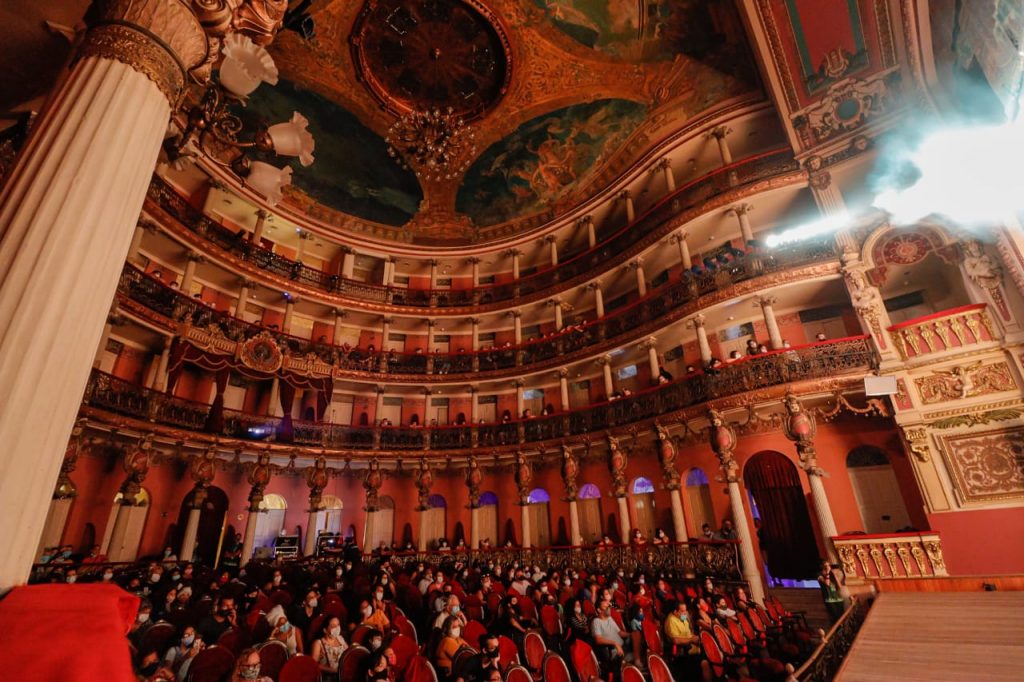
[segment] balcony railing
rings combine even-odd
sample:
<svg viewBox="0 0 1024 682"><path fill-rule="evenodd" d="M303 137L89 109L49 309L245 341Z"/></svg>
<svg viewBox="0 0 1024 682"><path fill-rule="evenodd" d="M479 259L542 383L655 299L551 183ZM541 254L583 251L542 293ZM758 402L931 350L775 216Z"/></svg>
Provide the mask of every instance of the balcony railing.
<svg viewBox="0 0 1024 682"><path fill-rule="evenodd" d="M325 365L339 370L339 376L361 372L413 377L428 375L444 376L477 373L496 373L515 368L541 367L564 362L591 349L615 345L642 334L646 325L672 322L681 315L684 307L703 296L760 276L837 258L834 240L829 240L800 243L777 249L749 252L711 271L698 275L686 274L683 279L669 283L641 298L598 319L571 326L561 332L520 344L480 350L440 354L381 351L335 346L285 334L240 320L187 296L129 264L124 267L118 290L121 295L169 319L188 323L195 330L208 330L213 323L226 339L241 342L264 331L271 333L287 355L308 359L312 353ZM203 344L212 342L204 336Z"/></svg>
<svg viewBox="0 0 1024 682"><path fill-rule="evenodd" d="M905 533L841 536L831 538L842 563L847 584L861 584L875 580L917 578L928 578L948 575L944 559L939 535L933 532L919 533Z"/></svg>
<svg viewBox="0 0 1024 682"><path fill-rule="evenodd" d="M773 177L800 170L789 149L767 152L736 162L683 185L640 214L633 222L623 227L599 230L598 237L601 241L593 248L562 258L558 266L546 268L513 281L464 289L414 289L363 282L330 274L276 254L247 240L245 229L237 232L214 221L192 206L159 177L155 177L149 188L149 198L186 228L234 256L273 275L322 291L372 303L419 308L457 308L483 306L539 293L616 262L632 247L654 234L670 219L729 191Z"/></svg>
<svg viewBox="0 0 1024 682"><path fill-rule="evenodd" d="M996 340L996 334L985 303L959 307L906 321L889 327L888 330L902 358L907 360L922 356L960 349Z"/></svg>
<svg viewBox="0 0 1024 682"><path fill-rule="evenodd" d="M806 662L797 670L786 678L785 682L831 682L835 679L855 640L871 606L871 602L854 596L850 606L843 615L823 637L821 642Z"/></svg>
<svg viewBox="0 0 1024 682"><path fill-rule="evenodd" d="M403 426L357 426L294 420L292 444L343 449L427 450L444 451L483 447L494 448L587 434L652 418L721 397L793 382L866 372L876 367L876 357L866 335L805 345L746 358L711 373L696 372L623 398L553 415L494 423L421 427ZM99 371L93 371L83 401L90 406L175 427L201 431L210 406L158 393ZM217 435L247 440L268 440L280 431L281 419L224 409L224 427Z"/></svg>

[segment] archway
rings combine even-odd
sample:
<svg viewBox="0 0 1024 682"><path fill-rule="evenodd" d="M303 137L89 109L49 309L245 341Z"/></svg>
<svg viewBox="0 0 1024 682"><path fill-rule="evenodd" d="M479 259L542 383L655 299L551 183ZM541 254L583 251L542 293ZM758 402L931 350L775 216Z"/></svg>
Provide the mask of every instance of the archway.
<svg viewBox="0 0 1024 682"><path fill-rule="evenodd" d="M499 544L498 529L498 496L492 491L485 491L480 496L479 502L480 506L477 515L479 526L478 536L481 542L488 540L493 548Z"/></svg>
<svg viewBox="0 0 1024 682"><path fill-rule="evenodd" d="M578 510L580 518L580 529L584 544L590 544L595 543L601 539L603 534L601 504L601 493L596 485L588 483L581 486L578 493Z"/></svg>
<svg viewBox="0 0 1024 682"><path fill-rule="evenodd" d="M317 516L316 532L318 536L322 533L329 533L340 534L342 526L343 501L335 495L327 494L322 495L322 509Z"/></svg>
<svg viewBox="0 0 1024 682"><path fill-rule="evenodd" d="M911 525L909 515L893 468L884 451L877 447L868 445L862 445L850 451L846 459L848 473L864 526L864 530L869 534L880 533L892 533Z"/></svg>
<svg viewBox="0 0 1024 682"><path fill-rule="evenodd" d="M691 468L686 477L686 494L690 509L690 518L693 526L693 530L696 536L700 538L702 526L706 524L713 529L718 529L715 517L709 480L705 472L699 467Z"/></svg>
<svg viewBox="0 0 1024 682"><path fill-rule="evenodd" d="M654 486L651 480L642 476L634 479L630 485L634 518L633 523L633 528L638 529L645 538L652 539L656 523L656 517L654 493Z"/></svg>
<svg viewBox="0 0 1024 682"><path fill-rule="evenodd" d="M393 498L387 495L381 495L379 499L379 507L377 511L368 512L364 533L363 551L368 552L380 546L382 541L388 546L392 545L394 528L394 514L395 504Z"/></svg>
<svg viewBox="0 0 1024 682"><path fill-rule="evenodd" d="M421 528L428 548L434 548L439 540L446 537L446 510L447 504L444 496L433 494L428 497L428 509L420 513L424 515Z"/></svg>
<svg viewBox="0 0 1024 682"><path fill-rule="evenodd" d="M265 495L260 504L260 511L257 516L254 543L254 555L258 558L265 556L269 558L272 554L275 539L279 536L284 527L287 510L287 502L283 496L271 493Z"/></svg>
<svg viewBox="0 0 1024 682"><path fill-rule="evenodd" d="M530 537L533 547L546 547L550 545L550 530L549 509L550 497L544 489L537 488L530 492L528 498L528 516L530 524Z"/></svg>
<svg viewBox="0 0 1024 682"><path fill-rule="evenodd" d="M105 528L101 551L108 556L108 560L114 562L128 562L133 561L137 558L144 528L151 502L150 495L146 489L142 487L136 497L137 505L124 508L124 513L128 515L123 537L116 547L112 545L112 536L118 513L122 506L121 502L123 495L119 492L115 495L112 508Z"/></svg>
<svg viewBox="0 0 1024 682"><path fill-rule="evenodd" d="M795 465L783 454L772 451L765 451L752 456L744 468L744 480L759 513L761 522L760 545L772 577L800 580L815 577L819 563L819 554L798 472Z"/></svg>
<svg viewBox="0 0 1024 682"><path fill-rule="evenodd" d="M206 490L206 497L202 504L193 561L208 566L216 566L220 554L229 500L223 490L215 486L209 486ZM195 492L193 488L185 497L180 507L176 535L176 548L180 550L183 537Z"/></svg>

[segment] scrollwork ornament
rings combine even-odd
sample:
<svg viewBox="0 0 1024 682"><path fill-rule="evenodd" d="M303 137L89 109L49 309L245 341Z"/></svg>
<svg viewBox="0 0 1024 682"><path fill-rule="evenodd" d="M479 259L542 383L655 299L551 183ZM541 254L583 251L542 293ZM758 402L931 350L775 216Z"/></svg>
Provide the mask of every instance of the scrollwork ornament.
<svg viewBox="0 0 1024 682"><path fill-rule="evenodd" d="M914 427L904 427L903 430L908 448L918 461L922 463L927 463L931 461L931 453L928 438L928 433L926 428Z"/></svg>
<svg viewBox="0 0 1024 682"><path fill-rule="evenodd" d="M379 490L383 482L383 476L380 469L380 464L377 458L372 458L363 479L363 485L366 495L365 511L370 512L374 512L379 510Z"/></svg>
<svg viewBox="0 0 1024 682"><path fill-rule="evenodd" d="M739 466L733 453L736 443L736 437L734 429L726 423L723 416L715 409L708 410L709 427L708 431L710 444L719 461L726 482L735 483L739 481Z"/></svg>
<svg viewBox="0 0 1024 682"><path fill-rule="evenodd" d="M577 479L579 471L579 463L577 458L572 451L571 447L563 443L561 447L562 451L562 455L561 472L563 483L565 487L565 494L563 498L566 501L576 501L578 494L578 488Z"/></svg>
<svg viewBox="0 0 1024 682"><path fill-rule="evenodd" d="M653 425L658 438L659 450L659 458L662 469L664 488L671 491L680 490L680 475L675 465L677 457L677 450L667 429L656 420Z"/></svg>
<svg viewBox="0 0 1024 682"><path fill-rule="evenodd" d="M626 471L628 461L626 453L620 448L618 439L608 433L607 438L609 449L609 457L608 464L612 479L612 495L617 498L622 498L627 496Z"/></svg>
<svg viewBox="0 0 1024 682"><path fill-rule="evenodd" d="M517 452L515 462L515 479L520 506L529 504L529 496L533 473L532 468L530 464L521 452Z"/></svg>
<svg viewBox="0 0 1024 682"><path fill-rule="evenodd" d="M326 459L323 455L315 460L314 465L306 469L306 480L307 486L310 490L309 497L309 507L310 511L317 511L323 508L322 496L329 479L329 474L326 464Z"/></svg>
<svg viewBox="0 0 1024 682"><path fill-rule="evenodd" d="M469 457L466 475L466 484L469 496L469 508L474 509L480 507L480 489L482 482L482 472L476 456L473 455Z"/></svg>
<svg viewBox="0 0 1024 682"><path fill-rule="evenodd" d="M273 468L269 453L264 452L259 455L257 461L250 467L247 478L248 482L251 487L248 499L250 511L259 511L260 505L264 498L264 492L271 479Z"/></svg>
<svg viewBox="0 0 1024 682"><path fill-rule="evenodd" d="M420 458L417 470L416 481L415 481L418 493L418 503L416 509L418 511L425 511L430 508L429 499L433 482L433 474L426 458Z"/></svg>

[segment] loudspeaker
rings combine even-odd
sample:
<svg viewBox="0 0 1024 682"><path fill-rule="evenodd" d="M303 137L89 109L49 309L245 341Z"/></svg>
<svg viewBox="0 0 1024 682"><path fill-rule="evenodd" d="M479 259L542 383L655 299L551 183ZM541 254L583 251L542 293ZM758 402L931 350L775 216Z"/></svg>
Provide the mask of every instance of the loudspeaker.
<svg viewBox="0 0 1024 682"><path fill-rule="evenodd" d="M864 384L865 394L869 396L886 395L893 395L898 392L897 383L895 376L867 376L864 380Z"/></svg>

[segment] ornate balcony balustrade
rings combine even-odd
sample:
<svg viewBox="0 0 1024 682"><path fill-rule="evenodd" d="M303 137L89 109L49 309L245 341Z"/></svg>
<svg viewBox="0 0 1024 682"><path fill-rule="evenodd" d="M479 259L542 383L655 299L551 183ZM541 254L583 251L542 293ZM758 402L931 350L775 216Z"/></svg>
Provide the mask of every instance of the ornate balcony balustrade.
<svg viewBox="0 0 1024 682"><path fill-rule="evenodd" d="M988 314L986 304L980 303L955 308L910 320L888 327L888 331L902 358L907 360L926 355L941 353L997 340L995 329Z"/></svg>
<svg viewBox="0 0 1024 682"><path fill-rule="evenodd" d="M919 533L903 533L844 536L832 537L833 543L842 563L847 584L859 584L881 579L929 578L948 575L944 559L939 535L933 532Z"/></svg>
<svg viewBox="0 0 1024 682"><path fill-rule="evenodd" d="M517 345L441 354L427 353L384 352L319 343L252 324L218 311L127 264L123 271L118 290L126 307L158 323L151 311L166 319L183 323L181 334L205 347L219 347L234 342L240 343L261 333L268 333L275 339L287 358L300 358L306 363L317 361L312 373L334 373L338 378L366 373L374 375L383 374L413 380L432 375L439 381L453 381L458 375L501 374L504 370L553 366L614 346L653 331L647 327L673 322L684 314L687 306L700 298L754 278L837 258L835 244L829 241L800 243L777 249L750 252L702 275L689 275L654 290L646 296L599 319L570 326L564 331Z"/></svg>
<svg viewBox="0 0 1024 682"><path fill-rule="evenodd" d="M629 424L694 406L709 400L791 382L866 372L876 367L876 357L867 336L821 342L746 358L709 373L697 372L623 398L562 413L500 423L423 427L401 426L356 426L294 420L292 444L316 447L359 450L414 450L457 451L476 447L499 448L580 435ZM210 406L187 401L145 388L95 370L88 384L84 399L85 405L184 429L202 431ZM269 440L282 431L282 419L224 410L224 426L216 435L246 440Z"/></svg>
<svg viewBox="0 0 1024 682"><path fill-rule="evenodd" d="M236 258L274 276L327 293L340 295L353 300L399 307L442 309L492 307L497 303L519 301L524 297L540 298L561 284L617 264L629 255L628 251L636 245L656 240L671 219L718 196L764 180L801 172L789 149L781 149L763 153L736 162L683 185L640 214L632 223L618 228L605 228L598 231L599 242L594 248L561 258L558 266L545 268L513 281L464 289L414 289L363 282L330 274L276 254L247 240L245 229L237 232L214 221L192 206L159 177L154 177L149 190L149 200L188 230Z"/></svg>
<svg viewBox="0 0 1024 682"><path fill-rule="evenodd" d="M845 611L843 615L824 636L821 642L806 662L797 670L786 678L785 682L831 682L835 679L855 640L871 606L871 602L853 597L851 606Z"/></svg>

